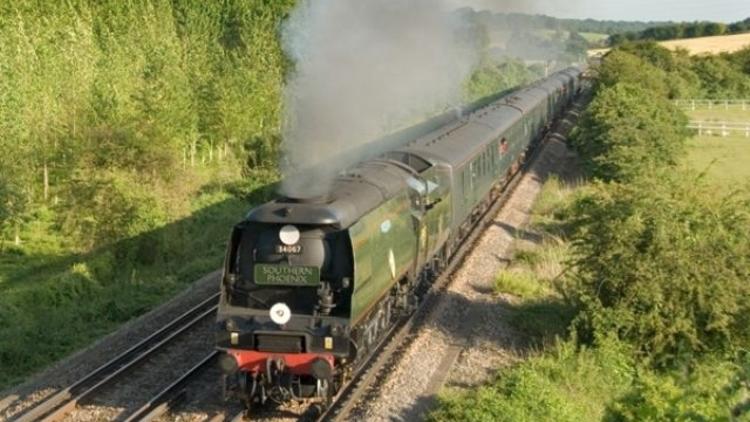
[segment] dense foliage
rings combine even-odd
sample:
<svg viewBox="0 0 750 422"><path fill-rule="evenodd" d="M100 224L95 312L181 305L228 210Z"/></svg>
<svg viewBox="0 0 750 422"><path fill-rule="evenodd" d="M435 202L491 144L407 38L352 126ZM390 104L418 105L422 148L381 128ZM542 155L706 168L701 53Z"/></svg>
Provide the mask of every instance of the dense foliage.
<svg viewBox="0 0 750 422"><path fill-rule="evenodd" d="M94 233L109 230L111 220L90 217L97 208L96 197L112 190L142 188L142 193L114 195L115 207L127 208L140 205L143 199L163 202L163 197L153 194L176 189L185 178L195 177L191 170L202 163L221 161L223 166L239 171L246 162L252 168L275 165L280 114L279 96L284 74L284 59L276 37L276 28L293 1L267 3L236 1L215 3L157 0L130 2L76 0L46 4L30 1L4 3L0 8L0 128L2 132L3 188L21 200L3 201L1 228L17 230L35 206L53 206L72 235L85 233L84 245L99 245L123 238L114 233ZM145 218L155 224L167 222L166 215ZM142 232L132 227L121 234L128 236ZM168 208L182 206L172 202L161 205ZM147 222L142 229L154 227ZM165 212L180 213L175 208Z"/></svg>
<svg viewBox="0 0 750 422"><path fill-rule="evenodd" d="M581 307L579 334L589 338L614 333L642 353L645 359L658 366L690 362L696 355L708 352L722 354L750 345L750 321L745 319L750 305L747 266L750 255L750 217L746 193L720 196L698 176L676 168L684 148L687 118L666 99L673 91L665 80L678 72L679 62L687 59L682 53L674 54L652 43L625 46L607 55L599 71L595 98L582 117L574 142L594 177L609 183L597 183L577 201L570 212L572 223L578 230L573 237L573 270L568 287L569 296ZM691 61L698 83L705 92L715 78L694 70L709 61L731 68L731 63L723 58L706 56ZM741 81L748 77L735 69Z"/></svg>
<svg viewBox="0 0 750 422"><path fill-rule="evenodd" d="M711 353L723 354L750 345L750 239L750 199L735 195L724 197L712 194L714 188L685 173L677 173L676 177L660 172L653 178L642 178L627 184L597 184L575 204L573 214L580 231L573 236L573 264L575 271L567 287L570 295L582 308L579 333L614 333L638 349L645 358L660 366L677 362L688 362L698 354Z"/></svg>
<svg viewBox="0 0 750 422"><path fill-rule="evenodd" d="M641 40L668 40L734 34L742 33L750 31L750 18L727 25L723 23L711 22L675 23L655 26L638 31L631 31L616 33L609 38L610 45L617 45L623 42Z"/></svg>
<svg viewBox="0 0 750 422"><path fill-rule="evenodd" d="M544 76L544 69L537 66L527 66L521 61L513 59L494 60L486 57L473 73L469 79L465 84L465 96L466 100L472 100L481 98L525 84L535 81Z"/></svg>
<svg viewBox="0 0 750 422"><path fill-rule="evenodd" d="M277 38L277 28L294 2L228 1L221 2L150 0L128 2L73 0L62 2L17 1L0 4L0 178L0 374L0 387L13 383L153 307L195 279L219 267L227 231L248 210L249 202L264 199L274 179L281 108L280 99L286 63Z"/></svg>
<svg viewBox="0 0 750 422"><path fill-rule="evenodd" d="M597 77L596 86L609 86L618 82L634 82L655 93L670 98L743 99L750 97L750 46L732 54L691 56L684 50L672 52L652 41L623 44L611 51L601 65L596 69Z"/></svg>
<svg viewBox="0 0 750 422"><path fill-rule="evenodd" d="M579 131L575 141L592 174L605 180L625 181L635 179L645 171L652 171L668 165L675 165L684 149L684 143L687 133L685 128L687 121L686 116L663 96L652 94L660 92L653 87L648 87L629 82L617 82L616 84L602 89L583 115L579 123ZM644 84L650 84L651 78L645 77ZM603 85L611 81L602 80Z"/></svg>

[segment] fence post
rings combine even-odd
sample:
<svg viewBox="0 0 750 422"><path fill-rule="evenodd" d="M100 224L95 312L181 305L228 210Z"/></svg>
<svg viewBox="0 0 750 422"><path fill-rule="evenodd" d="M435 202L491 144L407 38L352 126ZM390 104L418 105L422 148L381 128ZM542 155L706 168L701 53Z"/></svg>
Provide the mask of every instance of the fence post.
<svg viewBox="0 0 750 422"><path fill-rule="evenodd" d="M725 106L725 110L728 110L728 100L725 100L724 104Z"/></svg>
<svg viewBox="0 0 750 422"><path fill-rule="evenodd" d="M745 100L742 100L742 110L745 111L746 111L746 104Z"/></svg>
<svg viewBox="0 0 750 422"><path fill-rule="evenodd" d="M712 108L713 102L712 100L708 100L708 109L711 110Z"/></svg>
<svg viewBox="0 0 750 422"><path fill-rule="evenodd" d="M703 136L702 127L702 122L698 122L699 136Z"/></svg>
<svg viewBox="0 0 750 422"><path fill-rule="evenodd" d="M722 137L726 137L728 134L726 129L726 125L724 122L722 125Z"/></svg>
<svg viewBox="0 0 750 422"><path fill-rule="evenodd" d="M696 104L694 99L690 102L692 102L692 111L695 111L696 109Z"/></svg>

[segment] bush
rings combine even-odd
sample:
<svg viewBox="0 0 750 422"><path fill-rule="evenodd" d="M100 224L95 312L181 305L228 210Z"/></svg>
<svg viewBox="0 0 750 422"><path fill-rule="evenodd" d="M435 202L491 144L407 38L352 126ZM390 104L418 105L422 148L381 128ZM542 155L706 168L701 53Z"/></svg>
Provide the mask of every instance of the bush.
<svg viewBox="0 0 750 422"><path fill-rule="evenodd" d="M628 184L597 184L573 206L575 232L572 249L574 272L566 281L570 297L581 309L578 319L578 331L591 340L596 334L613 333L634 346L646 360L658 366L682 362L707 352L728 353L738 348L750 346L750 282L750 201L735 196L719 197L697 177L683 173L665 175L643 178Z"/></svg>
<svg viewBox="0 0 750 422"><path fill-rule="evenodd" d="M620 83L626 83L640 86L652 95L661 96L666 97L669 93L669 88L667 84L667 76L666 72L630 53L617 49L608 54L599 67L595 70L597 77L595 81L595 89L598 91L608 88Z"/></svg>
<svg viewBox="0 0 750 422"><path fill-rule="evenodd" d="M505 421L522 422L553 421L599 421L605 413L607 401L628 390L634 370L626 347L614 341L608 340L595 349L578 350L572 343L561 343L554 352L531 358L506 371L491 384L470 392L454 392L441 396L439 408L427 417L427 421Z"/></svg>
<svg viewBox="0 0 750 422"><path fill-rule="evenodd" d="M624 83L617 83L601 90L580 119L579 126L573 136L573 141L588 168L593 175L602 179L620 181L631 180L641 174L676 164L679 157L683 154L685 145L687 117L671 103L648 89L636 84Z"/></svg>
<svg viewBox="0 0 750 422"><path fill-rule="evenodd" d="M76 214L67 214L64 223L66 231L79 239L79 244L88 248L106 246L122 240L134 238L165 224L169 217L158 197L129 173L113 171L105 173L79 173L70 185L72 202L64 205L77 210ZM158 239L150 239L143 244L152 244Z"/></svg>
<svg viewBox="0 0 750 422"><path fill-rule="evenodd" d="M534 71L533 67L528 67L521 61L510 59L503 61L498 61L490 59L484 59L471 76L464 86L464 97L467 102L471 102L533 81L538 79L541 75Z"/></svg>
<svg viewBox="0 0 750 422"><path fill-rule="evenodd" d="M644 370L640 371L629 391L609 406L605 420L609 422L664 421L717 421L750 420L747 408L743 408L742 400L746 399L749 393L747 372L749 360L745 359L736 364L726 361L718 361L711 359L699 364L697 368L689 373L674 372L665 376ZM744 415L742 419L737 418Z"/></svg>
<svg viewBox="0 0 750 422"><path fill-rule="evenodd" d="M702 92L705 98L718 99L736 98L741 99L750 97L750 78L735 67L728 61L716 56L706 56L693 59L692 70L697 74L701 81Z"/></svg>

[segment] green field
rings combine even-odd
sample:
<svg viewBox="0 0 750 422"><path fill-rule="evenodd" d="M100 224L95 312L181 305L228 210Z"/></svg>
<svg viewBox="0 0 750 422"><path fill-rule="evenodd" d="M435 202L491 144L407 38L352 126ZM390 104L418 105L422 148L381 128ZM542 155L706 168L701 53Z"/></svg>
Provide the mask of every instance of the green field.
<svg viewBox="0 0 750 422"><path fill-rule="evenodd" d="M554 39L559 38L561 34L567 37L570 35L570 31L563 31L548 29L542 29L537 31L540 35L546 39ZM603 41L607 39L610 35L599 33L593 33L583 32L578 34L584 38L590 43L598 43Z"/></svg>
<svg viewBox="0 0 750 422"><path fill-rule="evenodd" d="M585 38L588 42L593 43L599 43L605 41L610 36L607 34L599 33L595 33L583 32L578 34Z"/></svg>
<svg viewBox="0 0 750 422"><path fill-rule="evenodd" d="M691 168L701 172L705 171L710 179L730 189L746 183L750 181L750 139L742 134L733 134L727 137L713 136L696 136L688 141L688 155L686 161ZM744 111L739 107L730 107L729 110L719 109L704 109L687 112L691 120L738 122L750 122L750 110Z"/></svg>
<svg viewBox="0 0 750 422"><path fill-rule="evenodd" d="M750 138L739 136L718 137L714 136L697 136L689 141L689 145L687 161L688 165L698 171L706 171L709 178L731 189L745 183L750 182Z"/></svg>
<svg viewBox="0 0 750 422"><path fill-rule="evenodd" d="M724 106L715 107L711 109L704 107L694 110L686 109L686 111L692 120L703 121L718 121L738 123L746 123L750 124L750 102L744 111L740 105L730 105L725 110Z"/></svg>

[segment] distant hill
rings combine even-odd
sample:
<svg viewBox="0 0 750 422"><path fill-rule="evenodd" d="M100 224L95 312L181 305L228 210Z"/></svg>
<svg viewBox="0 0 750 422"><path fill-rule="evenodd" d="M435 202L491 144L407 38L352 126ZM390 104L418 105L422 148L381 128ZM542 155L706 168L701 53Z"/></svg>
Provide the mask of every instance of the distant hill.
<svg viewBox="0 0 750 422"><path fill-rule="evenodd" d="M607 46L607 41L613 34L642 31L647 29L671 24L671 22L649 22L603 21L591 19L561 19L544 15L534 15L518 13L498 13L487 11L477 11L468 7L455 11L468 21L473 23L475 34L491 57L499 59L509 57L521 59L528 63L553 62L562 64L576 62L585 58L587 49Z"/></svg>
<svg viewBox="0 0 750 422"><path fill-rule="evenodd" d="M648 22L581 19L562 19L540 14L534 15L515 13L494 13L486 11L476 12L480 20L486 23L489 28L504 29L511 28L560 30L572 32L605 34L610 35L627 32L639 32L655 27L659 27L674 24L670 22Z"/></svg>
<svg viewBox="0 0 750 422"><path fill-rule="evenodd" d="M505 13L498 13L487 11L476 11L470 8L459 9L459 13L470 14L484 24L491 30L546 30L613 35L623 33L637 33L651 28L667 26L677 24L674 22L666 21L646 22L584 19L563 19L541 14Z"/></svg>

